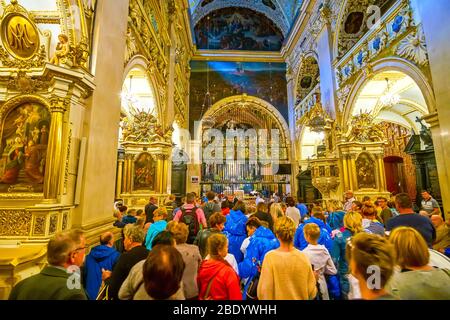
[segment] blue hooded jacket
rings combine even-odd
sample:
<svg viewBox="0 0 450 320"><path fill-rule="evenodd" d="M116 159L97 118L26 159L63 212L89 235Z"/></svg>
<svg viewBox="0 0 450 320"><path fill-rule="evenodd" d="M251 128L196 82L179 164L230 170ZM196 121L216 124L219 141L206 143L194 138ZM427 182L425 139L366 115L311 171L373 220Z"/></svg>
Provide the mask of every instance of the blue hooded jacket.
<svg viewBox="0 0 450 320"><path fill-rule="evenodd" d="M299 226L295 234L294 241L294 246L301 251L305 249L308 245L308 243L304 237L303 229L305 225L310 223L314 223L318 225L321 231L319 239L317 244L323 245L327 248L330 253L333 246L333 242L331 236L332 231L330 227L321 220L313 217L307 220Z"/></svg>
<svg viewBox="0 0 450 320"><path fill-rule="evenodd" d="M147 232L146 237L145 244L146 248L150 251L152 248L152 243L155 237L160 233L166 229L167 225L167 221L163 220L159 220L159 221L152 223Z"/></svg>
<svg viewBox="0 0 450 320"><path fill-rule="evenodd" d="M227 236L229 243L229 253L234 255L235 258L238 264L243 260L243 255L240 249L242 243L247 237L246 224L248 217L243 214L240 210L235 211L230 209L230 214L227 216L225 224L224 232Z"/></svg>
<svg viewBox="0 0 450 320"><path fill-rule="evenodd" d="M85 263L85 272L86 290L89 300L96 300L102 281L102 268L106 270L112 271L117 261L121 254L114 248L104 245L100 245L91 249L90 253L86 256Z"/></svg>
<svg viewBox="0 0 450 320"><path fill-rule="evenodd" d="M271 230L262 226L258 228L250 239L250 242L246 252L246 256L242 262L238 264L239 270L239 274L241 278L247 278L249 279L246 284L243 293L243 299L246 300L246 294L247 288L250 284L250 280L257 274L258 270L257 265L262 266L263 261L266 253L272 250L277 249L280 245L278 240L275 236Z"/></svg>
<svg viewBox="0 0 450 320"><path fill-rule="evenodd" d="M332 230L339 230L344 226L344 222L343 222L346 212L344 211L338 211L330 213L327 219L327 223L328 223Z"/></svg>

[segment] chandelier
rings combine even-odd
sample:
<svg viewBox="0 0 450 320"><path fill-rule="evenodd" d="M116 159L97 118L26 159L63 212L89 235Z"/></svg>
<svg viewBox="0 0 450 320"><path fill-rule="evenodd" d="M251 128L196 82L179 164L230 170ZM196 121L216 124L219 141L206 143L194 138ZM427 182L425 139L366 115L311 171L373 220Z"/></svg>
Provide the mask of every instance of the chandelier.
<svg viewBox="0 0 450 320"><path fill-rule="evenodd" d="M386 78L387 86L387 88L384 95L380 97L380 103L381 103L383 107L392 107L400 102L400 97L398 94L394 94L391 90L392 90L392 88L388 78Z"/></svg>
<svg viewBox="0 0 450 320"><path fill-rule="evenodd" d="M135 106L138 104L139 100L132 92L132 83L133 75L130 75L129 78L129 91L128 89L125 93L123 90L121 94L122 104L125 104L129 106Z"/></svg>

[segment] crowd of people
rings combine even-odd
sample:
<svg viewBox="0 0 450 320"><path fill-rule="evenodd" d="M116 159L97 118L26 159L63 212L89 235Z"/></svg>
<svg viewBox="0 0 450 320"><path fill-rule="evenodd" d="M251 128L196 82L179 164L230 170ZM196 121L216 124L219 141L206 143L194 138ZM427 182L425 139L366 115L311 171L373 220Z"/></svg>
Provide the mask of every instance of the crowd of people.
<svg viewBox="0 0 450 320"><path fill-rule="evenodd" d="M121 204L116 205L114 226L121 229L122 236L115 241L113 232L101 234L99 245L92 248L86 258L86 238L80 230L74 230L58 234L48 243L47 253L48 265L38 274L20 282L11 290L10 299L170 300L339 300L353 299L384 300L450 299L450 223L444 221L436 201L426 192L422 192L422 207L415 211L409 194L398 194L392 199L366 197L359 202L349 190L343 200L320 201L308 206L290 196L257 197L251 201L209 192L202 199L194 193L188 193L180 204L172 195L164 206L158 206L158 199L152 196L144 210L129 209Z"/></svg>

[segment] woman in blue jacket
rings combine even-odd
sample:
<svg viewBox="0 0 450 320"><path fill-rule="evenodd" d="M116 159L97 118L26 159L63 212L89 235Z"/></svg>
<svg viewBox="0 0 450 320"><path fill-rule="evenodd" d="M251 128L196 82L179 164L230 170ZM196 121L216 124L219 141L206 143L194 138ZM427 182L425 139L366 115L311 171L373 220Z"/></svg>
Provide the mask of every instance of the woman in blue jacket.
<svg viewBox="0 0 450 320"><path fill-rule="evenodd" d="M227 216L225 227L223 233L227 236L229 243L229 253L234 255L235 258L238 264L243 260L243 254L240 249L243 242L247 236L246 229L246 223L248 218L245 214L246 209L243 201L239 200Z"/></svg>
<svg viewBox="0 0 450 320"><path fill-rule="evenodd" d="M350 285L348 279L348 263L346 259L346 247L348 239L358 233L363 232L362 222L362 218L359 212L348 212L344 217L344 231L337 233L333 241L333 247L330 253L334 263L337 268L339 277L342 296L346 299L350 290Z"/></svg>
<svg viewBox="0 0 450 320"><path fill-rule="evenodd" d="M238 265L239 269L239 274L242 279L248 278L244 289L243 296L244 301L247 297L246 294L248 286L250 285L251 281L259 272L258 268L262 265L266 253L279 247L279 242L271 230L261 225L261 221L255 217L251 217L246 223L246 227L248 235L250 238L250 242L247 248L244 260Z"/></svg>
<svg viewBox="0 0 450 320"><path fill-rule="evenodd" d="M155 237L160 233L165 230L167 225L167 221L165 220L167 217L167 211L164 207L156 209L153 213L153 219L154 223L151 224L147 232L146 236L145 245L148 251L152 249L152 243Z"/></svg>

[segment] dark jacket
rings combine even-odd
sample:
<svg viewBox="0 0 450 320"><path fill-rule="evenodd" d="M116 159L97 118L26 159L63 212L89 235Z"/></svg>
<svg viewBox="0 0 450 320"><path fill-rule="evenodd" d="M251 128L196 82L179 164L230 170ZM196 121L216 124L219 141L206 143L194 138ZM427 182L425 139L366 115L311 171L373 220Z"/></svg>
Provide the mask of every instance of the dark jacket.
<svg viewBox="0 0 450 320"><path fill-rule="evenodd" d="M118 300L118 294L121 286L127 277L132 267L138 263L138 262L146 259L149 253L149 251L143 246L138 246L133 248L129 251L122 254L118 260L113 270L110 278L107 282L109 285L109 295L110 299Z"/></svg>
<svg viewBox="0 0 450 320"><path fill-rule="evenodd" d="M193 244L198 246L199 248L200 253L203 259L207 256L207 241L210 236L215 233L221 233L219 229L213 228L207 228L209 229L204 229L199 231Z"/></svg>
<svg viewBox="0 0 450 320"><path fill-rule="evenodd" d="M137 218L135 216L127 215L124 218L123 216L122 222L125 224L135 224L137 220Z"/></svg>
<svg viewBox="0 0 450 320"><path fill-rule="evenodd" d="M226 234L229 242L229 253L234 255L237 263L241 262L243 259L243 255L240 249L242 243L247 237L246 227L246 223L248 219L240 210L237 211L231 210L229 215L227 217L224 230L224 234Z"/></svg>
<svg viewBox="0 0 450 320"><path fill-rule="evenodd" d="M52 266L47 266L38 274L30 277L18 283L10 293L9 300L86 300L87 298L85 293L81 285L81 280L79 277L78 280L79 288L77 288L77 279L75 274L72 275L65 271ZM74 288L70 290L68 284L73 284ZM75 280L73 281L69 280L69 276Z"/></svg>
<svg viewBox="0 0 450 320"><path fill-rule="evenodd" d="M272 217L269 213L263 212L259 212L258 210L253 216L258 218L259 220L266 221L269 225L269 229L273 231L273 221Z"/></svg>
<svg viewBox="0 0 450 320"><path fill-rule="evenodd" d="M218 212L222 212L220 205L216 203L213 201L208 201L208 202L204 204L202 208L205 215L205 217L209 228L209 217L213 214Z"/></svg>
<svg viewBox="0 0 450 320"><path fill-rule="evenodd" d="M433 243L436 238L436 231L433 224L432 224L430 219L415 213L410 214L401 214L398 216L391 218L387 223L386 227L386 231L391 231L396 228L402 226L411 227L415 229L423 236L427 243L431 249Z"/></svg>
<svg viewBox="0 0 450 320"><path fill-rule="evenodd" d="M85 265L85 278L86 290L89 300L95 300L98 294L102 281L102 268L106 270L112 271L120 255L120 253L114 248L104 245L100 245L93 248L90 253L86 256Z"/></svg>
<svg viewBox="0 0 450 320"><path fill-rule="evenodd" d="M150 203L145 206L145 209L146 219L145 223L151 222L151 223L155 222L153 220L153 213L158 207L155 205L151 203Z"/></svg>

